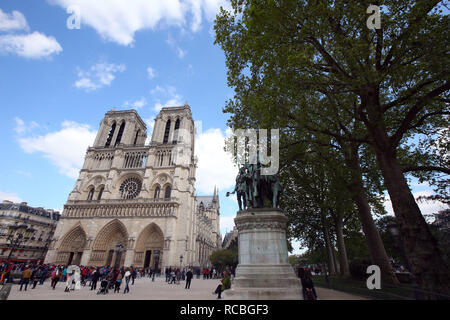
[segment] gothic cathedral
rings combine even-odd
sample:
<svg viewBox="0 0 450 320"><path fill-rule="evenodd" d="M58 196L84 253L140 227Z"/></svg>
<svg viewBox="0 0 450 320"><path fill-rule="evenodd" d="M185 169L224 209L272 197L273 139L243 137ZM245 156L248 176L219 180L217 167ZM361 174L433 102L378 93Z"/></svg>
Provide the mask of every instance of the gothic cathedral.
<svg viewBox="0 0 450 320"><path fill-rule="evenodd" d="M101 122L93 147L88 148L83 166L74 188L70 194L46 257L45 263L87 265L96 266L109 265L114 267L129 266L162 269L171 266L209 266L209 254L220 247L221 239L219 225L220 211L217 189L212 196L195 196L196 159L194 155L195 127L190 108L187 104L180 107L163 108L156 118L151 142L146 145L146 125L135 110L120 111L110 110Z"/></svg>

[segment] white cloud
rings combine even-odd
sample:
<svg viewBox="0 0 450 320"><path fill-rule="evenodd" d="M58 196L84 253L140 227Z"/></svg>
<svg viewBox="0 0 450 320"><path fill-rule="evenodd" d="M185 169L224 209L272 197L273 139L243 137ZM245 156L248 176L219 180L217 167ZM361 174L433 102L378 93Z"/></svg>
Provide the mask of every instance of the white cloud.
<svg viewBox="0 0 450 320"><path fill-rule="evenodd" d="M441 210L448 208L449 207L445 204L439 201L434 200L426 200L418 201L417 198L421 196L429 196L433 195L433 193L429 191L421 191L413 193L413 195L423 215L436 213ZM387 194L384 206L386 210L389 215L394 215L392 204L388 195Z"/></svg>
<svg viewBox="0 0 450 320"><path fill-rule="evenodd" d="M171 86L162 87L158 85L153 89L151 90L151 94L156 98L156 102L153 107L153 111L158 112L164 107L178 106L183 105L182 100L182 95L178 94L175 87ZM161 103L161 100L166 100L166 103Z"/></svg>
<svg viewBox="0 0 450 320"><path fill-rule="evenodd" d="M147 70L147 74L149 79L152 79L156 77L156 72L152 67L148 67Z"/></svg>
<svg viewBox="0 0 450 320"><path fill-rule="evenodd" d="M226 8L230 7L228 1L224 0L137 0L130 1L114 0L47 0L51 3L58 5L66 10L69 6L73 5L79 8L81 15L81 27L87 25L95 29L102 38L123 45L133 45L134 40L134 36L137 31L148 29L154 30L161 26L174 26L183 29L187 26L194 32L200 30L203 20L212 21L218 12L221 5Z"/></svg>
<svg viewBox="0 0 450 320"><path fill-rule="evenodd" d="M25 31L29 30L29 26L28 25L25 17L21 12L17 11L13 11L11 14L5 13L0 9L0 31L22 30L26 30Z"/></svg>
<svg viewBox="0 0 450 320"><path fill-rule="evenodd" d="M59 54L63 49L53 36L48 36L36 31L30 34L24 34L20 35L10 34L0 36L0 52L17 54L22 57L33 59L37 59L49 57L55 54Z"/></svg>
<svg viewBox="0 0 450 320"><path fill-rule="evenodd" d="M87 72L78 68L77 75L78 79L75 83L76 87L87 91L91 91L99 89L105 86L110 86L112 82L115 78L115 74L120 72L124 72L126 68L123 64L118 65L116 64L104 62L99 62L91 67Z"/></svg>
<svg viewBox="0 0 450 320"><path fill-rule="evenodd" d="M129 108L136 109L136 110L141 108L147 105L147 101L144 96L142 98L133 102L126 101L122 106L122 108L127 109Z"/></svg>
<svg viewBox="0 0 450 320"><path fill-rule="evenodd" d="M215 186L223 190L234 186L237 169L234 165L229 154L224 151L225 140L225 136L220 129L210 129L199 134L196 140L196 155L198 158L198 163L196 189L200 192L209 193L213 190Z"/></svg>
<svg viewBox="0 0 450 320"><path fill-rule="evenodd" d="M16 127L14 129L15 132L19 135L23 134L30 131L40 126L34 121L33 121L27 124L20 118L19 117L15 117L14 119L16 123Z"/></svg>
<svg viewBox="0 0 450 320"><path fill-rule="evenodd" d="M19 203L23 201L22 200L16 193L7 192L4 192L0 190L0 201L7 200L11 201L15 203Z"/></svg>
<svg viewBox="0 0 450 320"><path fill-rule="evenodd" d="M157 86L149 92L153 95L159 94L157 93L165 94L166 92L166 90L162 87L158 85Z"/></svg>
<svg viewBox="0 0 450 320"><path fill-rule="evenodd" d="M74 179L78 177L78 173L83 164L84 156L89 145L93 143L96 135L96 131L92 130L89 125L81 124L65 120L62 124L62 129L58 131L39 136L29 137L23 137L18 139L21 148L27 153L42 153L45 158L49 159L52 164L59 168L60 173Z"/></svg>
<svg viewBox="0 0 450 320"><path fill-rule="evenodd" d="M169 33L168 38L166 41L169 45L171 47L175 50L177 54L180 59L184 59L183 58L187 53L187 51L182 49L173 38Z"/></svg>
<svg viewBox="0 0 450 320"><path fill-rule="evenodd" d="M192 64L189 64L187 68L187 74L189 75L193 75L194 73L194 66L193 68Z"/></svg>
<svg viewBox="0 0 450 320"><path fill-rule="evenodd" d="M23 176L30 178L32 177L32 174L29 172L20 170L16 170L16 173Z"/></svg>
<svg viewBox="0 0 450 320"><path fill-rule="evenodd" d="M132 103L132 105L134 109L138 109L144 107L146 104L147 106L147 101L144 97Z"/></svg>

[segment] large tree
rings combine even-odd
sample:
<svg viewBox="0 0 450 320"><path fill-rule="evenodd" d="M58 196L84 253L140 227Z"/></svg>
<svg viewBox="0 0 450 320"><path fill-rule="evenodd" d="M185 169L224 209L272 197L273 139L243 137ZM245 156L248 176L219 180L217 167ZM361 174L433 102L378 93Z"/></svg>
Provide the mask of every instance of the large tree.
<svg viewBox="0 0 450 320"><path fill-rule="evenodd" d="M419 285L423 288L438 293L449 293L449 273L436 242L429 229L411 192L404 174L412 171L449 172L426 153L421 153L423 161L415 161L405 169L404 162L421 147L409 148L418 133L435 139L437 132L448 125L450 77L448 48L449 38L449 18L437 11L440 1L355 1L232 1L233 12L221 11L216 20L216 41L225 51L228 69L228 82L241 97L241 101L230 101L225 110L234 114L232 121L237 122L246 115L246 108L259 103L266 106L266 97L256 98L260 91L270 90L292 93L278 100L273 94L273 105L267 112L280 112L289 117L307 120L302 123L313 131L322 130L324 112L319 106L327 104L335 109L329 116L336 126L342 126L338 132L327 133L351 145L367 143L373 151L399 223L406 256ZM365 12L370 3L383 5L382 29L368 30L366 23L368 16ZM357 129L358 135L349 136L346 130L348 124ZM255 121L267 114L261 112ZM287 105L297 109L283 109ZM245 95L252 97L249 102Z"/></svg>

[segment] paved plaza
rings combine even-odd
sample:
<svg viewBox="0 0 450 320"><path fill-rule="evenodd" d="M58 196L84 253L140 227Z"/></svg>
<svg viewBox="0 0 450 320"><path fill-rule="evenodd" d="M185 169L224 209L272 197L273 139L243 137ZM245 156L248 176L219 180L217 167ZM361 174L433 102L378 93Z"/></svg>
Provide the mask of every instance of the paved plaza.
<svg viewBox="0 0 450 320"><path fill-rule="evenodd" d="M20 285L14 285L9 296L9 300L108 300L205 300L215 300L218 295L212 293L219 283L218 279L203 280L202 278L198 279L194 278L191 283L191 288L186 291L184 281L181 281L179 285L175 284L168 284L163 277L158 277L154 282L149 278L139 278L135 280L135 284L130 286L130 292L123 295L124 283L122 284L120 293L114 293L111 289L107 295L97 294L99 286L98 282L97 290L93 291L87 286L75 291L68 292L64 292L65 286L65 282L59 282L54 291L50 286L50 281L48 280L42 285L37 285L35 289L28 287L28 291L19 291ZM365 300L361 297L323 288L316 288L319 300Z"/></svg>

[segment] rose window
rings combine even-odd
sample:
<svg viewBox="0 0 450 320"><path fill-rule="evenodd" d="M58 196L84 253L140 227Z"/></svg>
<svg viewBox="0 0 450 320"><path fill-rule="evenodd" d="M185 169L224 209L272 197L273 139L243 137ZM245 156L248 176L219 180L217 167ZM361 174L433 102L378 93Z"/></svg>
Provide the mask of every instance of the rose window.
<svg viewBox="0 0 450 320"><path fill-rule="evenodd" d="M121 185L119 189L122 198L125 199L132 199L136 197L137 197L141 190L142 184L140 180L136 178L127 178Z"/></svg>

